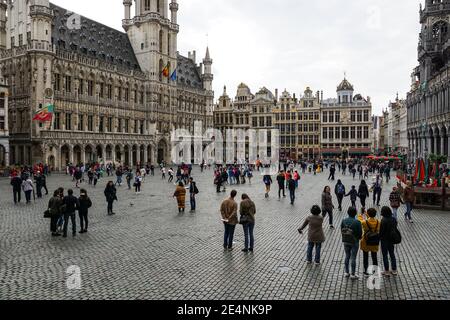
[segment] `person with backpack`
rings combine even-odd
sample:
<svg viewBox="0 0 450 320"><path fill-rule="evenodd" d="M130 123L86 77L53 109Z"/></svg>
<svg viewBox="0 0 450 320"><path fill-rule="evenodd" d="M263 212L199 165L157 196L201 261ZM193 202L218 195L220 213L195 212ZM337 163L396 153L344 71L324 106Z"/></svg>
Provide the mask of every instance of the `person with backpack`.
<svg viewBox="0 0 450 320"><path fill-rule="evenodd" d="M265 198L269 198L269 194L271 189L271 184L273 183L272 179L270 175L264 175L263 180L263 181L265 185Z"/></svg>
<svg viewBox="0 0 450 320"><path fill-rule="evenodd" d="M367 184L365 180L362 180L358 189L358 197L360 198L361 206L364 208L366 208L366 199L370 196Z"/></svg>
<svg viewBox="0 0 450 320"><path fill-rule="evenodd" d="M351 204L352 207L356 208L356 202L358 195L358 193L356 189L356 186L352 186L352 188L349 192L349 193L345 195L345 197L350 196Z"/></svg>
<svg viewBox="0 0 450 320"><path fill-rule="evenodd" d="M379 250L380 238L380 233L379 235L381 225L380 221L376 217L377 213L376 209L372 208L367 211L368 219L361 222L363 231L363 236L361 242L361 249L363 252L363 258L364 276L370 276L368 272L369 262L369 252L372 259L373 266L378 266L378 260L377 255Z"/></svg>
<svg viewBox="0 0 450 320"><path fill-rule="evenodd" d="M389 197L390 205L392 209L393 214L393 218L396 220L398 219L397 215L398 211L398 209L403 203L397 187L394 187Z"/></svg>
<svg viewBox="0 0 450 320"><path fill-rule="evenodd" d="M379 208L380 204L380 200L382 192L383 180L380 176L379 173L375 178L372 186L373 196L373 202L374 206L376 204Z"/></svg>
<svg viewBox="0 0 450 320"><path fill-rule="evenodd" d="M345 187L340 179L338 181L335 187L335 193L337 197L339 208L338 206L339 211L342 211L342 202L344 197L346 193Z"/></svg>
<svg viewBox="0 0 450 320"><path fill-rule="evenodd" d="M291 203L291 205L294 205L295 200L296 184L295 178L294 178L291 176L287 183L287 186L289 191Z"/></svg>
<svg viewBox="0 0 450 320"><path fill-rule="evenodd" d="M285 181L286 183L285 175L283 171L280 171L276 179L277 179L278 186L279 188L278 193L279 199L281 199L281 195L282 193L283 197L286 197L285 188Z"/></svg>
<svg viewBox="0 0 450 320"><path fill-rule="evenodd" d="M196 183L192 177L190 179L189 193L190 191L190 199L191 213L196 211L196 195L199 194L199 191L197 187Z"/></svg>
<svg viewBox="0 0 450 320"><path fill-rule="evenodd" d="M356 260L359 248L359 242L362 237L362 226L360 221L356 219L357 211L353 206L348 209L348 217L342 221L341 228L342 239L344 247L345 255L345 277L353 280L357 280L359 278L356 274ZM350 264L351 266L351 272L350 269Z"/></svg>
<svg viewBox="0 0 450 320"><path fill-rule="evenodd" d="M80 197L78 198L79 204L78 210L80 221L80 229L79 234L87 233L88 229L88 214L89 208L93 207L92 206L92 202L90 198L88 197L87 192L85 189L81 189L80 192Z"/></svg>
<svg viewBox="0 0 450 320"><path fill-rule="evenodd" d="M256 208L255 203L251 200L247 194L242 194L242 200L240 206L240 223L243 227L244 231L245 243L245 248L241 251L245 253L254 252L254 232L255 222Z"/></svg>
<svg viewBox="0 0 450 320"><path fill-rule="evenodd" d="M381 221L379 236L380 236L382 256L383 256L384 272L382 272L382 275L388 277L391 275L398 276L397 265L397 260L395 254L395 245L400 244L401 242L401 235L397 227L399 223L393 217L392 210L388 207L383 207L381 210L381 216L383 217ZM391 262L392 269L390 269L390 264Z"/></svg>
<svg viewBox="0 0 450 320"><path fill-rule="evenodd" d="M324 219L328 213L329 219L329 221L330 229L334 229L333 220L333 211L334 207L332 199L331 190L330 186L326 186L322 194L322 214Z"/></svg>
<svg viewBox="0 0 450 320"><path fill-rule="evenodd" d="M321 249L322 245L325 241L325 237L323 229L323 225L324 217L320 216L321 210L319 206L316 205L312 207L310 216L308 216L303 224L298 230L300 234L303 234L303 230L309 225L308 234L307 259L307 264L312 264L313 256L313 250L315 247L315 264L320 266L321 253Z"/></svg>

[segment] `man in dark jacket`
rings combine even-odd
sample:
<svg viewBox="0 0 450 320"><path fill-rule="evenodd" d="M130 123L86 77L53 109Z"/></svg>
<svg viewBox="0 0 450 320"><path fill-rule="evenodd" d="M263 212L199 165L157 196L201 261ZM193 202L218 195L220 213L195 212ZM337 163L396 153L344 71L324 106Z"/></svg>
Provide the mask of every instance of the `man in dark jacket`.
<svg viewBox="0 0 450 320"><path fill-rule="evenodd" d="M42 198L43 179L42 177L43 177L40 172L37 172L36 177L35 175L36 191L37 198Z"/></svg>
<svg viewBox="0 0 450 320"><path fill-rule="evenodd" d="M86 233L88 228L88 211L91 206L92 206L92 202L90 198L87 195L87 194L86 190L82 189L80 191L80 196L78 200L79 201L79 205L78 209L80 220L80 232L78 233Z"/></svg>
<svg viewBox="0 0 450 320"><path fill-rule="evenodd" d="M278 187L279 185L279 189L278 194L280 199L281 197L281 192L283 195L283 197L286 197L285 190L285 175L283 171L280 171L277 177Z"/></svg>
<svg viewBox="0 0 450 320"><path fill-rule="evenodd" d="M333 164L330 168L330 174L328 180L330 180L334 181L335 179L335 175L336 169L334 165Z"/></svg>
<svg viewBox="0 0 450 320"><path fill-rule="evenodd" d="M61 236L59 235L61 234L57 232L57 223L61 216L61 211L63 204L59 191L58 190L54 192L53 196L49 201L48 208L50 212L51 215L50 228L53 237Z"/></svg>
<svg viewBox="0 0 450 320"><path fill-rule="evenodd" d="M11 184L13 188L13 192L14 202L16 204L21 202L21 191L22 181L21 177L17 176L16 176L11 179Z"/></svg>
<svg viewBox="0 0 450 320"><path fill-rule="evenodd" d="M337 197L339 206L339 211L342 211L342 202L344 197L346 193L345 187L339 179L335 187L335 193Z"/></svg>
<svg viewBox="0 0 450 320"><path fill-rule="evenodd" d="M294 205L295 200L295 196L296 186L295 181L292 176L291 176L287 183L289 192L290 193L291 205Z"/></svg>
<svg viewBox="0 0 450 320"><path fill-rule="evenodd" d="M74 190L70 189L68 191L68 195L64 197L63 201L63 205L65 205L64 219L63 236L65 238L67 237L67 233L69 218L70 217L72 225L72 232L73 236L76 236L76 224L75 213L77 209L78 209L80 205L78 200L77 198L73 196L73 191Z"/></svg>

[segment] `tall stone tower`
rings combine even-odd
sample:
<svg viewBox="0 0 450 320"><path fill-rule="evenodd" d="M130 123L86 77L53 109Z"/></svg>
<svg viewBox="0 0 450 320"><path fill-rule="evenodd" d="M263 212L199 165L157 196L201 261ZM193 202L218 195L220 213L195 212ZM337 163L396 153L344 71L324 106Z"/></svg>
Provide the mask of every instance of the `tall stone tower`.
<svg viewBox="0 0 450 320"><path fill-rule="evenodd" d="M450 33L449 27L450 19L450 0L426 0L425 4L425 8L420 10L420 22L422 26L422 30L420 35L418 51L419 52L420 72L420 81L422 84L426 83L444 67L449 64L450 52L450 42L448 42Z"/></svg>
<svg viewBox="0 0 450 320"><path fill-rule="evenodd" d="M162 77L162 71L168 65L170 75L177 66L177 37L179 30L177 23L177 17L178 5L176 0L172 0L170 4L171 15L170 20L168 16L169 6L169 0L134 0L134 17L131 17L132 0L124 0L125 17L123 21L123 27L127 33L137 59L142 70L149 74L151 80L157 81L165 83L170 83L170 77Z"/></svg>
<svg viewBox="0 0 450 320"><path fill-rule="evenodd" d="M204 73L202 74L203 86L204 88L207 92L207 114L212 117L213 116L214 102L214 94L212 86L212 83L214 78L212 70L212 67L213 61L210 56L209 48L207 48L205 57L203 60L204 69ZM212 126L212 123L209 123L208 126Z"/></svg>

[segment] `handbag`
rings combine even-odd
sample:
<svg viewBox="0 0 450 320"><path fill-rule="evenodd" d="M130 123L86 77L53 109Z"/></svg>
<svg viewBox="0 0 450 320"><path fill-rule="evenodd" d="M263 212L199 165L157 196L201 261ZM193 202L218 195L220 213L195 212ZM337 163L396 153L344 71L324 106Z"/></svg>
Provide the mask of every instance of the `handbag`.
<svg viewBox="0 0 450 320"><path fill-rule="evenodd" d="M52 218L50 217L52 216L50 211L48 208L44 213L44 218Z"/></svg>
<svg viewBox="0 0 450 320"><path fill-rule="evenodd" d="M250 218L246 213L244 216L243 214L240 218L240 222L239 223L243 225L251 223L250 222Z"/></svg>

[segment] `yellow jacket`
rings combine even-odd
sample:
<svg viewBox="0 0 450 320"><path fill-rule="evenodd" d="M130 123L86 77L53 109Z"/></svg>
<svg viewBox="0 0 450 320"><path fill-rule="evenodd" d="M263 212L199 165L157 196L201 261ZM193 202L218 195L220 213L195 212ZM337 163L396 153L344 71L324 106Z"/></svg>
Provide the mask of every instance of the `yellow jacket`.
<svg viewBox="0 0 450 320"><path fill-rule="evenodd" d="M369 218L369 219L362 222L363 234L363 236L361 242L361 250L367 252L378 252L379 250L379 245L373 246L371 246L367 245L366 240L366 234L369 230L369 226L372 232L379 232L380 230L381 222L375 218Z"/></svg>

